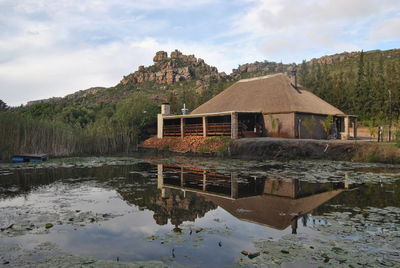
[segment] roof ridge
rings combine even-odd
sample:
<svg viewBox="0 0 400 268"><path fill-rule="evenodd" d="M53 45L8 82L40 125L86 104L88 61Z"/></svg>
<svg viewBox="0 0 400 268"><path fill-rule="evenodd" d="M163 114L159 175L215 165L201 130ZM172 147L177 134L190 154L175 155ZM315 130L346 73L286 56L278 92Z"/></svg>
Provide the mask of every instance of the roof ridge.
<svg viewBox="0 0 400 268"><path fill-rule="evenodd" d="M269 78L280 75L285 75L282 73L275 73L277 74L273 74L257 77L250 78L244 79L240 79L242 80L237 81L237 83L242 82L246 82L260 80L264 79Z"/></svg>

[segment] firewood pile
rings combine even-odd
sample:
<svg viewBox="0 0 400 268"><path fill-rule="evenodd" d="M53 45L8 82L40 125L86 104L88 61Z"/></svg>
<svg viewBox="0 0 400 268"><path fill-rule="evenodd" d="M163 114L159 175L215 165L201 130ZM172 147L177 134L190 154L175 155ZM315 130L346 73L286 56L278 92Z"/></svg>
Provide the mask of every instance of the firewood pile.
<svg viewBox="0 0 400 268"><path fill-rule="evenodd" d="M217 139L210 137L188 136L183 138L177 137L166 137L159 139L156 137L152 137L144 141L141 146L145 148L153 148L161 150L165 150L177 152L198 152L200 148L206 148L211 151L215 151L220 147L224 145L224 142L219 139Z"/></svg>

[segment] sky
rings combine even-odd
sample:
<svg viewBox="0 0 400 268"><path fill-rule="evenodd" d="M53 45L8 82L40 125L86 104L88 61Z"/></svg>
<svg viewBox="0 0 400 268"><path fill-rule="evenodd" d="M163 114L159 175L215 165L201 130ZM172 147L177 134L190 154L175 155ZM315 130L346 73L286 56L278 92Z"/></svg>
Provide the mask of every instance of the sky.
<svg viewBox="0 0 400 268"><path fill-rule="evenodd" d="M187 1L168 0L0 0L0 98L11 106L18 106L30 100L64 96L79 90L97 86L114 86L126 75L135 71L141 65L150 66L155 52L161 50L170 52L177 48L185 54L193 54L207 63L227 73L241 64L264 60L291 63L346 51L400 48L400 2L396 0L194 0Z"/></svg>

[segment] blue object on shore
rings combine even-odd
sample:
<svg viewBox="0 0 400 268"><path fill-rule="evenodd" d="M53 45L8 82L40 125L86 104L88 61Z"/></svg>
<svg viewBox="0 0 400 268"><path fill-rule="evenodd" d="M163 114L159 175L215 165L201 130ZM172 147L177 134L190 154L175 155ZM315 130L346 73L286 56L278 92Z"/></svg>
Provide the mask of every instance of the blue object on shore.
<svg viewBox="0 0 400 268"><path fill-rule="evenodd" d="M32 162L37 162L46 161L49 159L48 155L44 154L20 154L18 155L14 155L11 160L12 160L13 163Z"/></svg>

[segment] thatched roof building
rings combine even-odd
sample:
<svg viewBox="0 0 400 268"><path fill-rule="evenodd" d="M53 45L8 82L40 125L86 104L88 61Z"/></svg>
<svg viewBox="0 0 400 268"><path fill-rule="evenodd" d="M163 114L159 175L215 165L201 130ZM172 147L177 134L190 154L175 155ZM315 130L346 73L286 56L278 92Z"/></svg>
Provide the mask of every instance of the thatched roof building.
<svg viewBox="0 0 400 268"><path fill-rule="evenodd" d="M354 123L354 137L356 137L356 117L345 115L342 111L297 84L295 72L291 77L281 73L260 77L240 80L194 110L190 114L176 115L169 115L169 107L164 105L158 119L158 137L169 136L185 136L189 135L206 136L225 135L233 138L266 136L292 138L311 138L315 139L338 138L347 139L351 136L350 131L350 118Z"/></svg>

